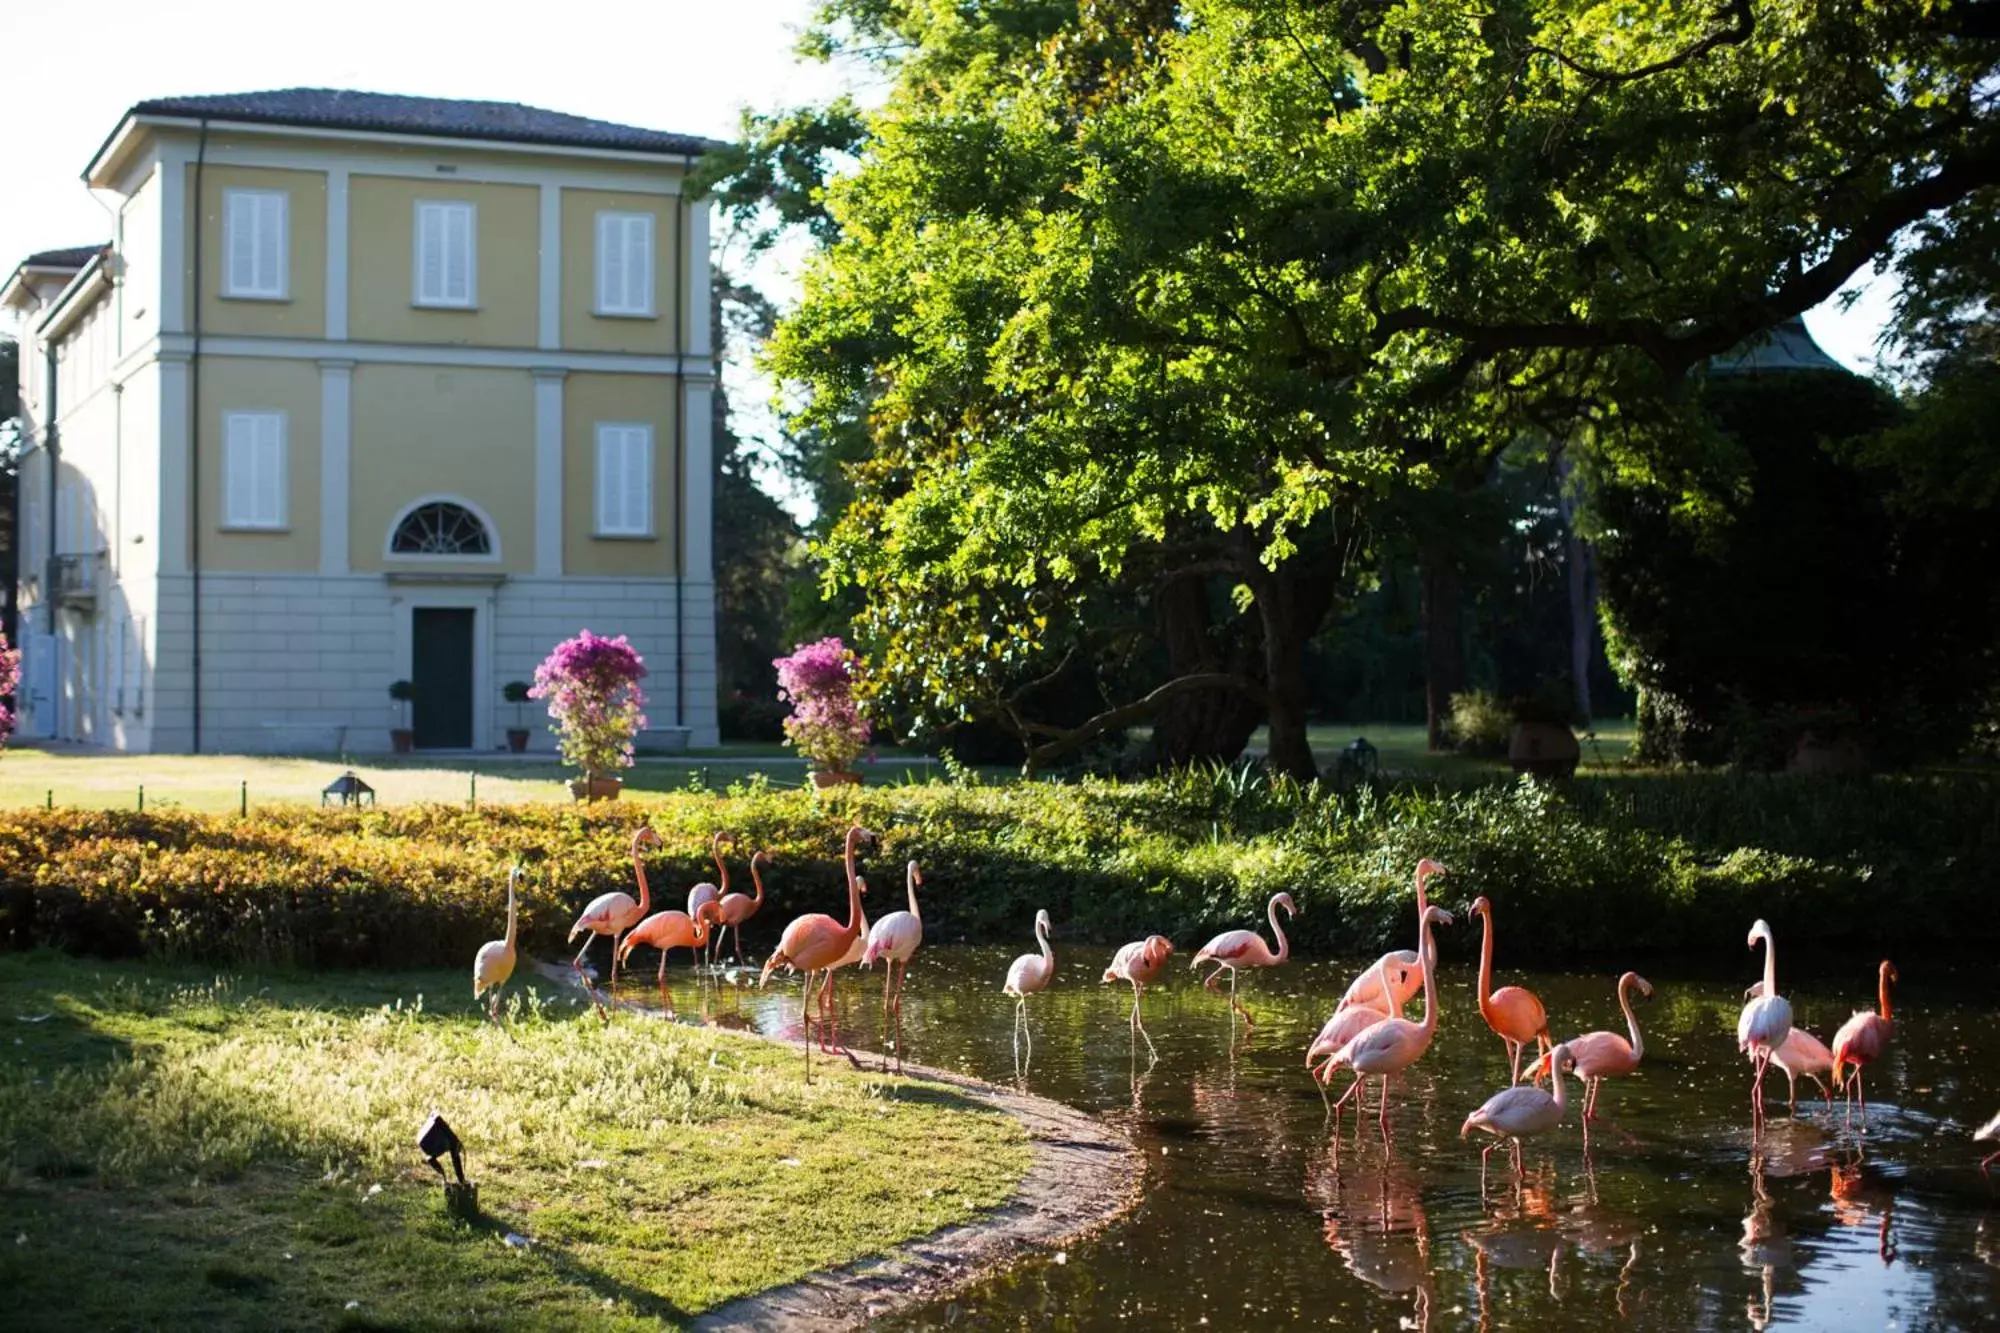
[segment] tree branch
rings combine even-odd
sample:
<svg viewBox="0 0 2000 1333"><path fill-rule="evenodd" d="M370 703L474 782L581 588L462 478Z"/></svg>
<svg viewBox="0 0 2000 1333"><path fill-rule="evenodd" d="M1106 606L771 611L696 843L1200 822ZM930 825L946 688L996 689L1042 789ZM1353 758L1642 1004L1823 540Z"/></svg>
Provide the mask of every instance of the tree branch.
<svg viewBox="0 0 2000 1333"><path fill-rule="evenodd" d="M1071 754L1103 733L1150 717L1164 703L1179 695L1199 690L1222 689L1232 690L1262 705L1268 703L1268 694L1261 686L1232 673L1212 672L1183 676L1167 682L1139 700L1102 712L1047 743L1031 748L1023 771L1031 776L1047 764Z"/></svg>
<svg viewBox="0 0 2000 1333"><path fill-rule="evenodd" d="M1669 57L1629 71L1608 70L1591 67L1553 48L1532 44L1525 48L1527 53L1546 55L1580 75L1602 85L1626 84L1683 67L1726 45L1739 45L1749 40L1754 33L1755 17L1749 0L1729 0L1727 16L1732 25L1711 33L1695 44Z"/></svg>

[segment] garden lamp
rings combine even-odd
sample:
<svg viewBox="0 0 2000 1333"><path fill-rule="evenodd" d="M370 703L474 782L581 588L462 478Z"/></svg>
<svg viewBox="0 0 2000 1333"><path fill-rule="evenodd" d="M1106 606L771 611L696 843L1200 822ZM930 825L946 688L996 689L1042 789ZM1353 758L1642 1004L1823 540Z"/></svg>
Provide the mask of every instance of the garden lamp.
<svg viewBox="0 0 2000 1333"><path fill-rule="evenodd" d="M439 1113L433 1112L421 1131L417 1145L425 1155L429 1165L450 1183L439 1160L442 1155L449 1154L458 1183L462 1186L468 1182L463 1168L463 1146L459 1138Z"/></svg>
<svg viewBox="0 0 2000 1333"><path fill-rule="evenodd" d="M368 805L375 804L375 790L349 769L322 790L322 806L326 806L328 797L337 797L341 806L361 804L361 797L366 796Z"/></svg>

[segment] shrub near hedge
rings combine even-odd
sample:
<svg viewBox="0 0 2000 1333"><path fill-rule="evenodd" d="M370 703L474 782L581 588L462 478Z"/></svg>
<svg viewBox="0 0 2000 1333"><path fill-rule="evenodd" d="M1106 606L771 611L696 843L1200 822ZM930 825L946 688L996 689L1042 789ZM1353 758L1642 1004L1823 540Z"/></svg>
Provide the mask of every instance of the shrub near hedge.
<svg viewBox="0 0 2000 1333"><path fill-rule="evenodd" d="M1527 782L1331 793L1222 772L1140 782L859 788L824 796L752 786L721 796L692 791L618 808L416 806L368 812L277 809L244 819L177 812L16 811L0 817L0 931L12 946L52 945L80 952L316 965L459 965L503 928L505 867L518 857L527 867L520 910L523 946L541 957L562 957L568 923L600 892L634 888L628 843L642 817L667 841L646 860L656 908L682 905L689 885L714 876L706 842L717 828L737 832L731 885L748 891L748 852L770 849L767 908L748 928L748 949L767 952L786 920L803 911L844 912L840 834L856 818L884 837L863 859L876 916L901 905L904 860L923 863L928 940L1025 943L1034 910L1047 907L1070 944L1112 945L1158 930L1191 951L1213 931L1260 920L1269 894L1289 889L1302 909L1291 930L1301 950L1363 954L1411 944L1410 871L1421 856L1440 858L1455 872L1439 893L1452 908L1483 892L1514 921L1509 952L1551 961L1602 954L1738 947L1751 918L1768 916L1789 945L1968 952L1995 939L1992 914L1977 909L2000 879L2000 790L1986 780L1610 779L1548 787Z"/></svg>

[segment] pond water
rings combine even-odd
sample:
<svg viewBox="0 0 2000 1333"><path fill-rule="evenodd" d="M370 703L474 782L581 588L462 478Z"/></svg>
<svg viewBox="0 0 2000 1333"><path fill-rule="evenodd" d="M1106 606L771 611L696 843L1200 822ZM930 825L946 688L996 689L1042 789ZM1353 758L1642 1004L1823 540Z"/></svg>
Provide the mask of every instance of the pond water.
<svg viewBox="0 0 2000 1333"><path fill-rule="evenodd" d="M1867 1132L1850 1131L1803 1079L1797 1118L1785 1113L1783 1075L1774 1069L1766 1086L1773 1115L1752 1135L1749 1064L1734 1048L1734 1020L1761 956L1745 951L1736 975L1678 979L1669 966L1643 968L1656 997L1637 1006L1648 1049L1638 1074L1607 1082L1586 1152L1575 1100L1562 1128L1528 1144L1518 1180L1498 1150L1482 1187L1479 1144L1458 1139L1464 1116L1509 1081L1502 1045L1478 1017L1467 956L1477 935L1452 930L1441 939L1441 1024L1431 1051L1395 1086L1386 1143L1374 1122L1347 1115L1336 1138L1302 1053L1360 964L1317 960L1245 976L1242 995L1258 1023L1246 1038L1221 996L1200 989L1176 954L1172 980L1146 997L1157 1062L1128 1038L1129 987L1097 983L1111 949L1062 949L1052 989L1029 1000L1033 1055L1017 1081L1012 1005L998 991L1013 950L927 947L911 967L903 1017L909 1059L1023 1087L1099 1114L1123 1128L1147 1156L1143 1201L1128 1217L1059 1257L1030 1263L887 1325L902 1328L1260 1328L1310 1324L1370 1329L1590 1327L1868 1329L2000 1327L2000 1197L1981 1175L1970 1131L2000 1108L2000 1023L1987 976L1927 977L1919 959L1902 960L1891 1053L1870 1072ZM796 1033L798 986L759 992L725 976L697 982L683 963L669 973L680 1017ZM1546 1003L1556 1037L1623 1026L1613 991L1615 976L1508 972L1497 982L1529 985ZM1833 977L1780 977L1801 1024L1825 1041L1853 1009L1874 1004L1872 967ZM855 1048L877 1048L880 971L841 973ZM655 995L649 971L630 998Z"/></svg>

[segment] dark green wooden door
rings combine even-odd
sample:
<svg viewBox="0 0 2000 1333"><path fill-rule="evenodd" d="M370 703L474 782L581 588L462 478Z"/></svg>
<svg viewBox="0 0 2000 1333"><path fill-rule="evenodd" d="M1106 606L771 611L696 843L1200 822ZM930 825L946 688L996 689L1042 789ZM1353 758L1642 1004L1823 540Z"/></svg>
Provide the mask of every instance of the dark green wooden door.
<svg viewBox="0 0 2000 1333"><path fill-rule="evenodd" d="M413 610L413 726L415 747L464 749L472 746L473 720L474 610L455 608L417 608Z"/></svg>

